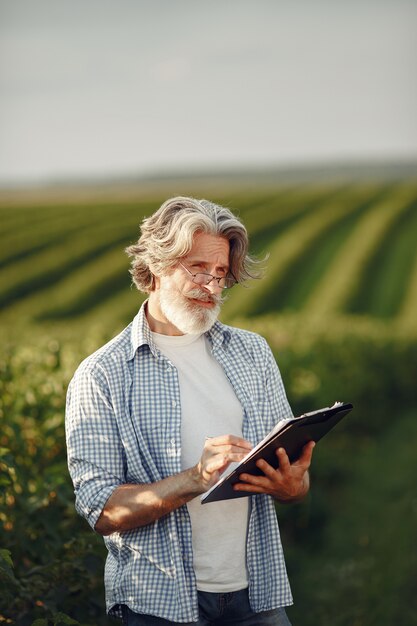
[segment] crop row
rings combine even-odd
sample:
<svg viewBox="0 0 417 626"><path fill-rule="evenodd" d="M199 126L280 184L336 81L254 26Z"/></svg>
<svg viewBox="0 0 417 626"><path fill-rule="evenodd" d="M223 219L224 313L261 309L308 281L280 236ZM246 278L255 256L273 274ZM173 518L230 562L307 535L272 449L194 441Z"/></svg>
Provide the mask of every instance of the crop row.
<svg viewBox="0 0 417 626"><path fill-rule="evenodd" d="M364 268L359 278L352 298L346 307L349 312L360 314L366 312L377 317L391 317L397 314L401 307L410 283L410 271L413 266L416 255L417 227L417 196L411 192L411 199L405 197L402 202L403 209L395 216L394 221L381 238L374 254Z"/></svg>
<svg viewBox="0 0 417 626"><path fill-rule="evenodd" d="M29 303L25 302L25 309L30 303L30 310L33 317L45 320L70 318L96 310L110 300L110 309L113 308L118 319L128 319L134 312L138 303L141 299L129 297L121 299L122 292L126 289L129 281L127 270L128 263L121 246L115 246L97 259L95 258L86 261L81 267L75 269L65 278L48 290L47 300L42 293L31 298ZM310 204L295 200L293 193L291 202L284 204L285 208L277 218L276 203L274 207L274 197L267 197L246 211L246 215L263 211L266 206L269 221L277 223L283 228L299 220L312 204L329 195L329 190L321 191L310 200ZM282 195L287 201L287 194Z"/></svg>
<svg viewBox="0 0 417 626"><path fill-rule="evenodd" d="M242 315L256 315L276 307L282 308L282 304L285 302L285 293L282 296L281 307L275 296L280 283L285 280L292 267L304 258L307 266L310 263L310 258L314 257L316 249L319 249L319 243L324 241L329 231L357 209L358 205L360 205L370 197L376 190L365 188L348 190L339 197L329 197L303 216L303 218L291 225L274 240L268 250L270 255L265 276L262 281L254 284L249 289L242 289L225 305L225 313L229 319L236 314ZM298 280L299 276L294 277L294 280Z"/></svg>
<svg viewBox="0 0 417 626"><path fill-rule="evenodd" d="M219 202L237 209L249 230L254 249L260 256L267 251L270 255L264 280L250 284L249 288L236 287L224 306L223 319L230 320L237 316L253 316L285 310L308 311L309 315L318 317L343 312L380 315L382 309L389 316L397 315L404 320L411 320L416 310L416 257L415 242L417 234L416 187L405 183L389 186L376 184L291 187L255 194L249 197L219 198ZM3 273L0 289L0 303L9 320L21 317L40 321L88 319L104 314L116 322L128 320L144 297L129 289L128 261L123 252L123 247L136 238L140 219L157 208L158 202L147 202L75 207L45 207L44 211L37 211L37 222L29 221L23 233L33 245L44 247L8 265ZM30 213L16 213L16 219Z"/></svg>
<svg viewBox="0 0 417 626"><path fill-rule="evenodd" d="M261 313L282 310L299 310L304 309L308 300L314 292L318 284L331 266L339 250L368 209L388 193L385 188L370 188L352 196L344 192L344 199L347 210L341 214L337 220L323 223L323 228L314 239L310 239L298 256L274 286L273 292L269 297L258 303L255 313Z"/></svg>
<svg viewBox="0 0 417 626"><path fill-rule="evenodd" d="M378 212L382 202L390 202L401 205L397 212L401 215L408 206L401 204L405 199L405 190L401 188L370 187L357 192L351 192L337 214L336 206L332 204L330 210L333 220L330 225L328 220L319 219L316 235L307 246L306 241L298 255L282 274L281 279L276 281L273 287L273 293L258 301L262 304L275 298L273 305L263 311L259 303L256 313L281 310L280 304L277 300L277 293L281 294L282 301L288 305L292 296L295 309L309 310L309 305L305 305L306 300L314 294L315 285L319 285L344 247L349 247L349 242L355 231L359 229L363 219L372 209ZM111 318L127 320L133 315L139 302L136 293L134 298L119 291L112 297L106 298L106 314ZM255 290L260 287L256 284L247 289L237 287L234 291L230 302L225 302L224 318L231 319L232 315L241 315L243 311L242 298L252 298ZM282 237L289 236L300 245L300 233L297 228L293 234L289 227ZM275 261L279 269L283 259L281 254L275 255L271 254L270 265ZM311 235L311 220L305 228L306 237ZM282 239L278 239L275 244L280 253L282 252ZM305 219L300 217L297 221L297 227L301 227ZM297 295L299 299L299 306L297 307ZM258 285L263 287L263 281ZM337 199L334 195L333 202ZM254 301L250 300L253 307Z"/></svg>
<svg viewBox="0 0 417 626"><path fill-rule="evenodd" d="M57 283L76 269L82 267L86 262L99 256L119 243L122 249L123 245L133 240L135 231L137 230L137 219L135 215L130 221L124 220L121 224L117 222L96 224L82 230L77 235L55 243L32 257L24 258L11 265L4 274L0 291L0 305L7 306L18 299Z"/></svg>
<svg viewBox="0 0 417 626"><path fill-rule="evenodd" d="M45 300L35 315L36 319L44 320L53 319L64 319L79 315L90 309L102 304L110 297L117 297L122 290L129 288L128 260L120 246L116 246L97 258L92 259L69 275L56 286L46 304Z"/></svg>
<svg viewBox="0 0 417 626"><path fill-rule="evenodd" d="M113 290L118 291L117 286L126 284L126 268L123 263L123 246L136 238L139 223L143 216L152 212L160 203L148 201L86 206L26 207L0 208L0 214L11 230L6 236L3 232L0 253L0 264L4 264L0 290L0 304L3 310L9 308L16 302L22 302L23 307L13 307L12 314L19 313L20 308L37 318L41 302L41 316L48 318L47 306L51 305L50 317L67 315L85 310L88 302L93 303L93 293L96 297L95 302L110 297ZM243 212L249 207L253 208L253 199L237 197L237 204ZM86 298L83 294L88 283L91 294ZM114 264L107 262L105 257L109 254L114 260ZM120 257L113 253L118 245L120 250ZM95 262L103 255L102 267ZM75 303L79 296L81 302ZM58 299L62 304L56 305Z"/></svg>
<svg viewBox="0 0 417 626"><path fill-rule="evenodd" d="M311 315L319 317L347 309L349 312L349 304L353 300L367 268L376 254L383 248L385 255L389 246L389 233L396 223L409 209L416 192L415 188L400 187L395 190L391 196L371 207L362 217L351 234L345 241L322 280L317 286L306 306ZM408 223L401 220L403 227L407 229ZM373 280L373 276L368 275L368 281ZM408 282L410 267L406 276Z"/></svg>
<svg viewBox="0 0 417 626"><path fill-rule="evenodd" d="M398 313L398 323L405 336L417 336L417 325L416 321L417 317L417 255L412 266L410 273L409 286Z"/></svg>
<svg viewBox="0 0 417 626"><path fill-rule="evenodd" d="M271 244L283 232L294 225L308 214L312 212L323 203L336 198L344 191L344 187L328 188L320 188L295 190L290 193L276 196L261 204L255 205L245 216L245 224L250 234L251 248L253 254L261 255L268 251Z"/></svg>
<svg viewBox="0 0 417 626"><path fill-rule="evenodd" d="M31 211L21 214L18 210L14 221L16 222L7 233L0 232L2 244L0 251L0 267L22 259L31 257L48 248L71 238L75 238L85 230L89 230L89 236L94 242L95 234L94 228L98 228L97 237L100 238L100 231L108 225L109 229L116 224L128 222L138 224L144 213L151 211L149 204L128 203L117 205L101 205L69 207L65 206L40 208L34 206ZM3 220L4 209L0 213Z"/></svg>

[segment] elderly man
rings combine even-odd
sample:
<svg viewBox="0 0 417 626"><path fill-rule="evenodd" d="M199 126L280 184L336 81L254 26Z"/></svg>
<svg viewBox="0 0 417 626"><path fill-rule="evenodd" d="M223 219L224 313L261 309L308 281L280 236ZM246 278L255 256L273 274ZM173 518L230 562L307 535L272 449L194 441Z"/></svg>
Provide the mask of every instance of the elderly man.
<svg viewBox="0 0 417 626"><path fill-rule="evenodd" d="M262 476L242 474L236 488L248 496L202 505L199 497L215 483L230 464L240 460L280 420L291 415L279 371L266 341L256 334L220 324L217 320L224 290L258 275L255 261L248 254L248 236L243 224L227 209L207 201L180 197L166 201L155 214L143 221L139 241L126 250L132 257L131 274L138 289L150 295L133 321L121 334L81 363L69 387L67 402L67 437L69 468L75 487L76 509L105 540L108 550L105 572L106 598L108 613L121 616L128 626L182 623L189 624L289 625L284 607L292 603L277 523L274 503L300 500L309 490L308 472L314 443L306 445L299 460L291 465L284 450L278 449L279 470L259 460Z"/></svg>

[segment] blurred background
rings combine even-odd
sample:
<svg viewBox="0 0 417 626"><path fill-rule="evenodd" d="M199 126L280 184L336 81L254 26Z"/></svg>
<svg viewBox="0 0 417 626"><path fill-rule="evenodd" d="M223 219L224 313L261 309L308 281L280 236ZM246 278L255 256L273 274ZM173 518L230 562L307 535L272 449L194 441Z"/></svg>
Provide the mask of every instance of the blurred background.
<svg viewBox="0 0 417 626"><path fill-rule="evenodd" d="M105 554L103 543L75 513L72 487L67 474L63 418L66 387L79 362L128 324L144 298L130 286L125 246L137 239L140 221L173 194L205 197L231 207L247 225L255 255L270 254L265 278L247 289L236 287L223 307L222 320L265 335L277 359L295 414L343 400L353 402L355 411L316 448L311 493L301 505L277 508L295 604L288 612L294 626L411 626L417 623L415 592L417 559L413 545L417 508L415 482L417 340L417 66L415 32L417 5L413 0L283 2L278 0L212 2L120 0L56 1L0 0L0 373L0 620L20 626L58 624L104 625L114 623L104 615L103 569Z"/></svg>

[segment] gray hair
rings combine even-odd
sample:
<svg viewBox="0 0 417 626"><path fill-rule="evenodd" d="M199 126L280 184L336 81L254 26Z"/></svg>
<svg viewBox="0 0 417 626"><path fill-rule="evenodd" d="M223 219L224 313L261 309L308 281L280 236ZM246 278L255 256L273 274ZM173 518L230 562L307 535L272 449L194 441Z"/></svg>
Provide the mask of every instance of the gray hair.
<svg viewBox="0 0 417 626"><path fill-rule="evenodd" d="M132 259L130 272L138 290L149 294L154 288L154 275L162 275L170 268L176 265L179 259L187 255L192 248L194 235L198 233L204 233L223 237L229 241L230 249L230 272L238 282L242 283L251 278L260 278L260 273L257 261L248 255L248 236L245 226L229 209L203 199L199 200L188 197L176 197L166 201L154 214L142 221L140 237L136 243L127 247L126 252Z"/></svg>

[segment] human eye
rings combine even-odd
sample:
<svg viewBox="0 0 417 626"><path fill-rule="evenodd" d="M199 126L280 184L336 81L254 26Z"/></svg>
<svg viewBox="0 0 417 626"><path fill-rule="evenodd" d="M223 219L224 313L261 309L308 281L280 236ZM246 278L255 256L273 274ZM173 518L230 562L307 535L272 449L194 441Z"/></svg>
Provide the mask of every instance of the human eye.
<svg viewBox="0 0 417 626"><path fill-rule="evenodd" d="M227 276L228 272L228 271L226 268L222 267L218 267L216 270L216 276L220 278L224 278Z"/></svg>
<svg viewBox="0 0 417 626"><path fill-rule="evenodd" d="M186 258L185 257L184 262L187 266L187 267L194 268L200 268L202 264L201 263L198 259Z"/></svg>
<svg viewBox="0 0 417 626"><path fill-rule="evenodd" d="M207 273L206 270L205 266L201 263L193 263L188 267L195 273Z"/></svg>

